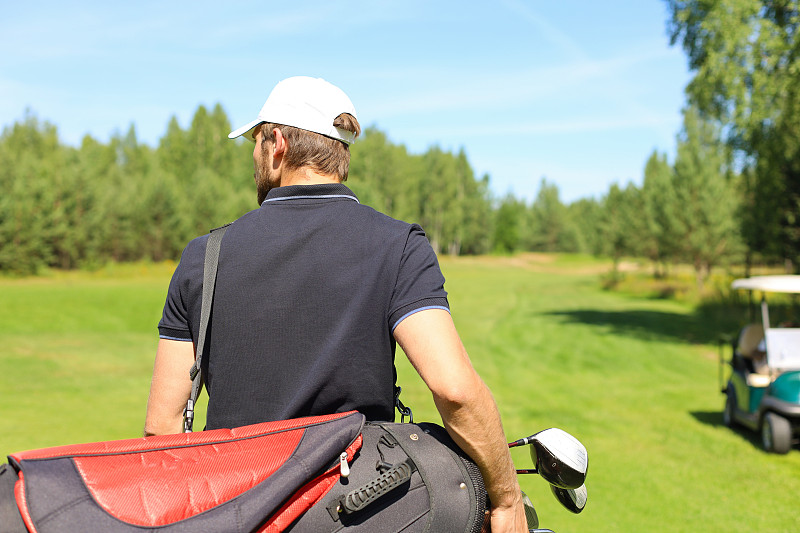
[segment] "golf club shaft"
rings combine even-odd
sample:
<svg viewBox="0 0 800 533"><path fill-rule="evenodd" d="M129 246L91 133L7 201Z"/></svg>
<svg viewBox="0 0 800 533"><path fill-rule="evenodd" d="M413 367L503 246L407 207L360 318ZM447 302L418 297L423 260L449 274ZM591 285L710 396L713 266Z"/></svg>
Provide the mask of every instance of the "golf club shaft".
<svg viewBox="0 0 800 533"><path fill-rule="evenodd" d="M531 437L526 437L521 439L508 443L508 447L511 448L520 446L524 446L529 444L532 442Z"/></svg>

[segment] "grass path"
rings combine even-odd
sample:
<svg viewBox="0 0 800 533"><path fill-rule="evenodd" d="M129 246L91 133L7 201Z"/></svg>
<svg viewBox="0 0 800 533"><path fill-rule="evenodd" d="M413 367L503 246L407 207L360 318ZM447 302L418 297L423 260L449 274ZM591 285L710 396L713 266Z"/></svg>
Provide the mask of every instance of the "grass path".
<svg viewBox="0 0 800 533"><path fill-rule="evenodd" d="M751 434L721 427L722 396L717 390L716 346L708 343L720 332L706 325L689 305L671 301L639 298L601 290L598 275L606 266L587 259L534 255L512 258L442 259L453 315L475 365L496 396L509 437L520 437L550 426L559 426L581 439L590 453L588 508L578 516L563 511L541 479L524 475L520 481L537 506L542 525L561 532L734 531L797 531L800 523L800 450L783 457L762 453ZM68 443L140 436L156 338L156 327L172 266L138 266L93 275L77 274L34 280L0 280L0 439L0 453ZM413 407L417 420L438 420L427 390L400 353L397 369L405 403ZM524 467L529 459L515 449L515 462Z"/></svg>

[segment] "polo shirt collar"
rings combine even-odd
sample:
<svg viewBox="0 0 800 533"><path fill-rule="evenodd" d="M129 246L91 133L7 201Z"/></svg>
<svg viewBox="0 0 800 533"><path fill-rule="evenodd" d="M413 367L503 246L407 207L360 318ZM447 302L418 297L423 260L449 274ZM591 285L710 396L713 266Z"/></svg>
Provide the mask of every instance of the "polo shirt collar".
<svg viewBox="0 0 800 533"><path fill-rule="evenodd" d="M340 198L353 200L360 203L355 194L347 187L340 183L331 183L329 184L301 185L294 185L274 188L269 191L262 205L277 201L296 199L323 199Z"/></svg>

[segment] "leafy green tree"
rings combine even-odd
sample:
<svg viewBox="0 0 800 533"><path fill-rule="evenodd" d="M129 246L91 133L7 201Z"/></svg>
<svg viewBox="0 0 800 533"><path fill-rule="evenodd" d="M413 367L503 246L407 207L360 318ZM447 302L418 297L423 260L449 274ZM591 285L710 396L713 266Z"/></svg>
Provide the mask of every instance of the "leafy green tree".
<svg viewBox="0 0 800 533"><path fill-rule="evenodd" d="M800 199L800 53L800 13L797 0L666 0L671 14L668 26L672 42L681 42L695 74L687 89L690 102L702 112L715 118L724 126L729 144L735 152L738 167L744 168L746 209L753 213L745 221L745 238L750 249L778 259L789 258L797 264L800 256L800 221L797 216Z"/></svg>
<svg viewBox="0 0 800 533"><path fill-rule="evenodd" d="M589 253L595 255L601 255L603 248L603 239L601 231L601 227L603 218L603 208L600 202L593 198L585 198L572 202L567 208L568 218L575 231L575 236L576 252L585 253Z"/></svg>
<svg viewBox="0 0 800 533"><path fill-rule="evenodd" d="M631 183L627 186L625 191L626 195L628 217L627 238L628 243L627 248L627 254L637 257L645 257L646 243L650 240L651 236L645 211L645 203L643 190Z"/></svg>
<svg viewBox="0 0 800 533"><path fill-rule="evenodd" d="M250 209L257 207L254 202L255 195L252 177L253 169L252 156L253 144L247 141L232 141L226 137L231 129L230 123L221 105L216 104L210 113L205 106L199 106L193 116L189 129L183 131L174 116L170 121L165 135L161 140L157 153L161 171L156 173L162 183L149 190L178 195L180 198L162 199L160 206L180 207L182 211L159 219L173 224L172 232L182 241L186 241L213 228L234 220ZM166 250L174 250L175 242L165 242ZM158 251L159 255L174 252Z"/></svg>
<svg viewBox="0 0 800 533"><path fill-rule="evenodd" d="M205 155L204 164L221 177L227 177L234 166L234 162L239 154L236 143L227 137L232 128L229 120L221 104L217 103L213 108L208 118L208 128L209 136L208 151ZM248 156L244 160L249 163L253 160L250 156L253 145L248 142Z"/></svg>
<svg viewBox="0 0 800 533"><path fill-rule="evenodd" d="M180 172L179 179L191 179L201 170L209 170L221 176L225 175L230 171L235 155L235 143L226 137L231 130L230 124L224 111L217 103L211 113L201 104L194 113L189 129L179 136L185 144L183 154L179 150L177 155L184 155Z"/></svg>
<svg viewBox="0 0 800 533"><path fill-rule="evenodd" d="M667 272L667 266L678 259L677 254L679 238L676 232L676 217L680 208L673 187L673 170L667 160L666 154L660 154L655 150L648 159L645 166L642 190L642 214L645 230L642 236L641 249L643 255L653 262L656 277L664 277Z"/></svg>
<svg viewBox="0 0 800 533"><path fill-rule="evenodd" d="M531 250L548 252L563 251L577 251L578 245L578 238L573 225L569 219L567 209L560 200L558 187L554 184L549 184L546 179L542 178L537 196L530 208L530 230L527 238L528 242L526 247Z"/></svg>
<svg viewBox="0 0 800 533"><path fill-rule="evenodd" d="M419 222L420 215L419 184L421 180L421 167L412 163L412 157L407 152L404 146L392 144L384 133L373 127L365 129L361 137L351 148L351 163L347 184L356 194L363 203L393 217Z"/></svg>
<svg viewBox="0 0 800 533"><path fill-rule="evenodd" d="M523 232L523 225L525 224L526 204L509 193L500 202L495 210L494 233L493 241L494 243L494 251L498 253L510 253L519 250L522 246L521 236Z"/></svg>
<svg viewBox="0 0 800 533"><path fill-rule="evenodd" d="M67 155L59 144L56 127L46 122L40 122L32 113L27 113L24 121L4 130L0 142L0 184L4 193L0 196L0 269L23 274L31 274L43 267L53 265L56 259L52 247L54 241L63 231L63 210L58 195L64 187Z"/></svg>
<svg viewBox="0 0 800 533"><path fill-rule="evenodd" d="M177 179L188 182L190 178L190 160L189 150L191 146L188 141L188 134L180 126L176 117L172 116L169 121L165 135L161 137L157 151L157 157L160 167L165 171L174 175Z"/></svg>
<svg viewBox="0 0 800 533"><path fill-rule="evenodd" d="M448 211L446 220L447 252L452 255L459 255L466 249L478 250L487 248L485 241L488 236L486 229L490 217L489 213L488 176L484 176L483 182L476 181L474 173L465 152L462 148L458 154L449 156L449 171L445 179L449 179L453 195L450 201L451 207Z"/></svg>
<svg viewBox="0 0 800 533"><path fill-rule="evenodd" d="M196 206L190 204L183 199L186 192L169 174L154 173L143 180L140 186L136 187L136 200L131 203L132 208L129 213L132 231L136 238L126 241L134 245L132 249L126 250L127 260L146 259L156 261L177 258L188 240L196 235L187 236L186 225L189 221L187 213L197 213ZM211 228L205 227L196 234L206 233ZM198 183L197 187L205 187L205 184Z"/></svg>
<svg viewBox="0 0 800 533"><path fill-rule="evenodd" d="M77 152L74 170L76 177L76 187L85 193L87 200L86 208L79 210L74 230L81 228L84 234L83 247L80 253L80 265L98 265L111 259L112 255L109 244L117 230L117 213L113 207L122 203L119 198L123 181L121 170L117 163L118 156L114 143L102 144L87 134L82 140L81 145Z"/></svg>
<svg viewBox="0 0 800 533"><path fill-rule="evenodd" d="M457 224L462 220L462 207L458 200L458 179L453 156L435 146L428 149L422 157L424 179L420 181L421 201L421 222L435 251L440 252L450 250L450 245L457 240L456 231Z"/></svg>
<svg viewBox="0 0 800 533"><path fill-rule="evenodd" d="M601 254L609 257L613 260L612 269L612 281L618 280L620 276L620 267L623 257L634 255L637 251L636 232L631 230L636 224L636 219L639 215L638 204L639 192L634 185L630 184L623 189L614 182L609 189L607 195L603 198L600 223Z"/></svg>
<svg viewBox="0 0 800 533"><path fill-rule="evenodd" d="M684 127L679 138L673 184L678 209L674 218L677 233L680 237L680 250L684 258L693 264L700 290L712 267L731 254L738 252L740 240L739 228L734 218L738 210L738 200L735 190L728 177L725 150L719 139L717 130L713 124L703 120L692 107L684 111Z"/></svg>
<svg viewBox="0 0 800 533"><path fill-rule="evenodd" d="M452 254L486 252L490 246L489 222L491 218L491 206L488 189L488 176L477 181L463 149L456 156L434 146L421 155L410 155L404 146L391 143L385 134L374 128L367 128L358 142L353 145L349 179L347 183L365 204L396 218L419 223L423 226L435 250Z"/></svg>
<svg viewBox="0 0 800 533"><path fill-rule="evenodd" d="M463 201L464 205L464 219L461 225L462 230L461 245L458 253L465 254L480 254L489 252L491 248L491 228L492 220L491 201L489 187L489 176L485 173L480 180L475 180L473 172L466 159L463 150L459 155L460 175L464 181L463 185L466 191Z"/></svg>

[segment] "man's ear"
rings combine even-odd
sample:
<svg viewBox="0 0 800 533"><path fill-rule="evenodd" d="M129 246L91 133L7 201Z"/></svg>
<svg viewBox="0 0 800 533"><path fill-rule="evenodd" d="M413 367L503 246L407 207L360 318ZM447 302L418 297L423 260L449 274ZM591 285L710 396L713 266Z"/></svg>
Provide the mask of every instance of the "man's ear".
<svg viewBox="0 0 800 533"><path fill-rule="evenodd" d="M286 155L287 145L287 140L283 135L280 129L276 128L273 131L274 138L273 149L273 159L281 158Z"/></svg>

